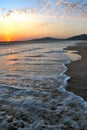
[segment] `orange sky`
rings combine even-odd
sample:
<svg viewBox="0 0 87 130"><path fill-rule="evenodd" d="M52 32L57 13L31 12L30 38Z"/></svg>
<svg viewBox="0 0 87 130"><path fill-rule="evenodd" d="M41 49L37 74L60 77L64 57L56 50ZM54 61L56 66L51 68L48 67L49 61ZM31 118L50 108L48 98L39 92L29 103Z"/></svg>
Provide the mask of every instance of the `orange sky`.
<svg viewBox="0 0 87 130"><path fill-rule="evenodd" d="M16 10L8 10L8 12L4 15L0 14L0 41L6 41L23 40L32 39L42 37L49 37L64 38L69 37L74 35L86 33L87 35L87 23L86 12L84 15L80 16L79 15L75 16L70 13L71 14L64 13L60 15L55 15L55 13L46 13L46 14L42 12L37 14L35 9L30 9L30 12L27 11L27 9L22 9L24 10L18 9L14 9ZM78 5L73 4L73 6L70 6L70 3L62 3L66 5L67 5L68 11L69 13L70 7L76 6ZM7 9L1 9L4 11ZM56 13L56 10L55 11Z"/></svg>

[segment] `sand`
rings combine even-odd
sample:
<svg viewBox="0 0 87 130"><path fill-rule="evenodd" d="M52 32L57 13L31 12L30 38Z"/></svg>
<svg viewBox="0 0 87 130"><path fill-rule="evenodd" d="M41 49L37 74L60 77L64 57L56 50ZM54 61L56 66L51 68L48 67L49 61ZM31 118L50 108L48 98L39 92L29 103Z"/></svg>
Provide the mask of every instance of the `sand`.
<svg viewBox="0 0 87 130"><path fill-rule="evenodd" d="M82 56L81 60L76 61L72 61L71 63L67 65L68 69L66 73L67 75L71 77L71 78L68 82L68 86L65 88L69 91L70 91L74 92L77 96L78 95L85 99L87 102L87 41L79 43L77 45L72 47L68 47L67 50L74 50L78 51L77 53L81 56Z"/></svg>

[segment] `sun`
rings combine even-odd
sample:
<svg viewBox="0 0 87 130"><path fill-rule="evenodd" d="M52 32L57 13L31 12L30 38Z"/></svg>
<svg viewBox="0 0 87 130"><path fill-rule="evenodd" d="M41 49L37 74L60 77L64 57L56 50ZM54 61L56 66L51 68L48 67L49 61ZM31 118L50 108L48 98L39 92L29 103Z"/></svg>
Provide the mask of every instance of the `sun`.
<svg viewBox="0 0 87 130"><path fill-rule="evenodd" d="M7 42L10 42L10 39L8 37Z"/></svg>

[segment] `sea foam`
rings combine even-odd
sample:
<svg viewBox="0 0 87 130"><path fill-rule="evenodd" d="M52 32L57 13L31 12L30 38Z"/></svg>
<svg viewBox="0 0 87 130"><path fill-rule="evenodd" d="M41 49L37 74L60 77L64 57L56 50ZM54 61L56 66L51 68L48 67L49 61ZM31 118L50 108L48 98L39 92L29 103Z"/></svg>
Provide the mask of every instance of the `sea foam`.
<svg viewBox="0 0 87 130"><path fill-rule="evenodd" d="M70 77L64 74L67 70L67 67L63 64L67 64L71 61L71 57L70 57L65 54L66 50L62 50L68 46L76 44L74 43L69 41L64 42L54 43L40 44L41 43L33 44L26 44L5 46L1 46L0 51L0 78L0 129L3 130L62 130L66 129L77 130L84 129L82 130L87 130L87 102L86 102L79 96L74 94L74 93L67 91L66 90L67 81Z"/></svg>

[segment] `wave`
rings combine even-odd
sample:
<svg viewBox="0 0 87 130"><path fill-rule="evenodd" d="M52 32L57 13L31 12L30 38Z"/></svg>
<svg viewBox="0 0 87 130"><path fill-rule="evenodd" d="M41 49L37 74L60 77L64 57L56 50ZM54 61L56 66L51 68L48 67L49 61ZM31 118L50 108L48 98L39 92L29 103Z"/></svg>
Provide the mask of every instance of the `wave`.
<svg viewBox="0 0 87 130"><path fill-rule="evenodd" d="M68 129L78 130L82 129L86 130L87 126L87 102L84 101L81 97L76 95L73 93L66 90L67 82L70 77L65 74L66 70L67 72L67 67L63 64L69 63L71 59L63 54L63 49L62 52L57 53L57 55L55 55L55 51L52 55L46 53L46 57L51 58L51 63L53 59L54 60L52 64L46 64L50 62L46 59L45 63L44 64L44 60L41 56L43 65L41 66L39 59L41 57L34 57L37 62L37 67L35 62L33 65L27 64L27 67L25 57L30 54L26 54L22 56L25 56L19 58L25 60L20 60L20 64L17 60L18 63L14 65L16 69L15 73L12 69L2 70L0 82L0 129L3 130L34 130L61 130ZM53 46L49 48L51 49L47 52L49 52L53 51ZM57 44L55 49L54 47L54 50L59 46ZM42 45L39 47L42 48ZM10 63L10 66L13 67ZM44 51L44 55L46 51Z"/></svg>

